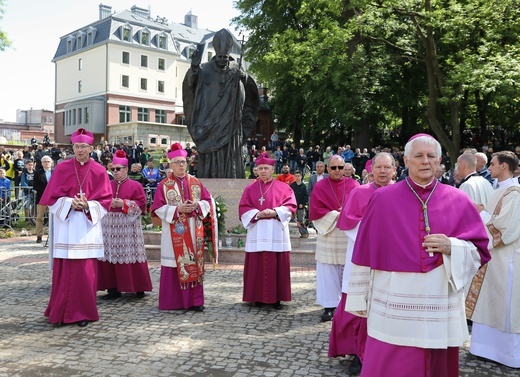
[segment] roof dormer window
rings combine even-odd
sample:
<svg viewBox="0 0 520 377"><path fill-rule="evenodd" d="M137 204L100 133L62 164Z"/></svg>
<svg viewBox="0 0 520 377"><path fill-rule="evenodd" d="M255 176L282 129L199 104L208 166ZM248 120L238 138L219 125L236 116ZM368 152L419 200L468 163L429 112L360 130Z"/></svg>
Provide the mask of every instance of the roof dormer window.
<svg viewBox="0 0 520 377"><path fill-rule="evenodd" d="M149 46L150 44L150 32L146 29L144 29L140 31L140 44L143 45Z"/></svg>
<svg viewBox="0 0 520 377"><path fill-rule="evenodd" d="M159 49L163 49L166 50L167 48L167 37L165 33L164 32L158 35L157 36L157 46Z"/></svg>
<svg viewBox="0 0 520 377"><path fill-rule="evenodd" d="M85 33L82 31L78 31L76 34L76 49L80 49L83 48L84 43L85 39Z"/></svg>
<svg viewBox="0 0 520 377"><path fill-rule="evenodd" d="M87 30L87 46L93 45L96 37L97 31L98 30L94 27L90 26Z"/></svg>
<svg viewBox="0 0 520 377"><path fill-rule="evenodd" d="M121 33L121 39L126 42L131 42L132 40L132 27L128 24L124 24L126 25L122 26Z"/></svg>
<svg viewBox="0 0 520 377"><path fill-rule="evenodd" d="M75 45L76 39L74 36L70 35L67 38L67 53L73 52L75 48Z"/></svg>

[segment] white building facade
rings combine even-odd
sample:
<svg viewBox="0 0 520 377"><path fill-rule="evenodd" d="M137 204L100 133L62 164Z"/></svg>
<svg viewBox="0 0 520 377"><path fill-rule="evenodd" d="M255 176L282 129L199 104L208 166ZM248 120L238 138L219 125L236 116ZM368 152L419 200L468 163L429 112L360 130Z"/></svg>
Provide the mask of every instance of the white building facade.
<svg viewBox="0 0 520 377"><path fill-rule="evenodd" d="M99 20L63 36L53 59L55 66L55 139L67 143L71 134L78 128L82 127L94 133L97 142L107 142L113 144L141 142L150 148L168 148L173 142L192 143L189 133L183 124L184 118L182 103L182 83L190 64L189 56L197 47L203 52L202 63L211 59L215 54L211 43L215 32L197 27L197 16L187 13L184 24L169 24L165 18L157 17L152 20L149 10L135 6L128 10L113 14L110 6L99 5ZM240 43L236 39L231 55L238 60L240 53Z"/></svg>

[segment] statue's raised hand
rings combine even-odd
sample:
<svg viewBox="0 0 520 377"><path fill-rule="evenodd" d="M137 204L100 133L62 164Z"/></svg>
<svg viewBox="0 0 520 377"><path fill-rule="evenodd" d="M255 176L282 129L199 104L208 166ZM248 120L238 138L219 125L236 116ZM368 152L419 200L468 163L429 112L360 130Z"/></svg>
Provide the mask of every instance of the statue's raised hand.
<svg viewBox="0 0 520 377"><path fill-rule="evenodd" d="M201 61L201 57L198 50L195 50L192 55L191 58L191 66L194 68L198 68L200 65Z"/></svg>

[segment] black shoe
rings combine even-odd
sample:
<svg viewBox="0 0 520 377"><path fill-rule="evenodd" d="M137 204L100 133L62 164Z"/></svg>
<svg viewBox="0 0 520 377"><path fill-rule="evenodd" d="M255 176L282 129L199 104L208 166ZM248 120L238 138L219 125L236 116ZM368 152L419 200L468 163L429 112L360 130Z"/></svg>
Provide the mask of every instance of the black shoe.
<svg viewBox="0 0 520 377"><path fill-rule="evenodd" d="M253 307L263 307L264 303L260 302L253 302Z"/></svg>
<svg viewBox="0 0 520 377"><path fill-rule="evenodd" d="M283 306L280 301L277 301L274 305L273 303L273 308L276 310L280 310L284 307Z"/></svg>
<svg viewBox="0 0 520 377"><path fill-rule="evenodd" d="M324 322L331 321L333 317L334 309L335 308L326 308L325 307L324 312L321 317L321 321Z"/></svg>
<svg viewBox="0 0 520 377"><path fill-rule="evenodd" d="M140 299L141 299L145 297L145 292L136 292L136 297Z"/></svg>
<svg viewBox="0 0 520 377"><path fill-rule="evenodd" d="M82 321L77 322L77 325L80 327L86 327L88 325L89 321L84 320Z"/></svg>
<svg viewBox="0 0 520 377"><path fill-rule="evenodd" d="M42 243L42 236L38 235L36 241L36 243Z"/></svg>
<svg viewBox="0 0 520 377"><path fill-rule="evenodd" d="M362 364L358 356L356 355L355 355L348 368L348 371L350 375L356 375L360 374L362 368Z"/></svg>
<svg viewBox="0 0 520 377"><path fill-rule="evenodd" d="M108 294L100 297L103 300L110 300L119 298L123 295L121 293L114 289L109 289L108 292Z"/></svg>
<svg viewBox="0 0 520 377"><path fill-rule="evenodd" d="M205 308L203 305L199 305L201 306L193 306L188 310L199 312L203 312Z"/></svg>

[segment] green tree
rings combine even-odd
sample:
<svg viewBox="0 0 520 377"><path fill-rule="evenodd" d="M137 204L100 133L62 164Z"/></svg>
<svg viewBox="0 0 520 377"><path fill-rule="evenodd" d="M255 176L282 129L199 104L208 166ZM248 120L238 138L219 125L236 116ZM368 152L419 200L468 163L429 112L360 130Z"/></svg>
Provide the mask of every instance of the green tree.
<svg viewBox="0 0 520 377"><path fill-rule="evenodd" d="M464 123L464 115L471 99L475 105L480 103L480 112L489 108L489 101L498 90L515 90L517 99L519 92L515 85L520 77L520 67L518 60L519 45L518 34L520 30L518 1L514 0L423 1L413 0L390 0L375 2L361 0L351 2L358 15L347 27L353 29L377 43L384 43L403 59L419 61L425 68L425 79L428 86L426 115L429 125L441 143L452 156L456 156L460 149Z"/></svg>
<svg viewBox="0 0 520 377"><path fill-rule="evenodd" d="M11 42L8 38L6 33L1 29L0 30L0 51L4 51L11 46ZM0 20L2 20L3 16L4 12L5 13L4 9L5 5L5 1L4 0L0 0Z"/></svg>
<svg viewBox="0 0 520 377"><path fill-rule="evenodd" d="M292 130L317 137L340 136L334 140L354 139L357 145L366 145L367 141L389 143L399 134L398 142L405 141L411 133L431 128L445 149L453 156L457 155L463 138L475 131L485 140L490 128L504 130L518 128L518 105L520 97L517 83L520 76L520 66L518 61L520 22L518 0L422 0L342 0L266 0L262 1L238 0L237 7L242 13L235 21L238 25L251 31L246 56L254 73L270 88L276 114L286 119L281 124Z"/></svg>

